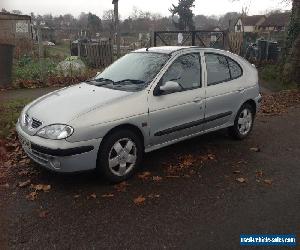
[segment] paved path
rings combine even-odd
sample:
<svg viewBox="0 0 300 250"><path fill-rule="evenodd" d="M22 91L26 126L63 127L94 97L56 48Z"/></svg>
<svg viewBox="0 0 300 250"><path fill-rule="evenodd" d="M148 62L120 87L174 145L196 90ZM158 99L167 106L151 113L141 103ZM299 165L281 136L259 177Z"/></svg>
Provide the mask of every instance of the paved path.
<svg viewBox="0 0 300 250"><path fill-rule="evenodd" d="M300 167L300 132L300 108L290 108L288 113L274 117L258 117L252 135L244 141L232 141L224 131L203 136L148 154L145 159L141 171L150 171L152 175L164 177L161 181L142 180L136 177L129 181L126 192L119 192L93 173L70 175L62 175L41 171L31 182L51 184L51 191L47 193L40 193L36 201L27 201L25 197L31 190L15 187L20 180L24 181L24 177L16 177L15 183L2 193L0 208L0 227L2 248L17 249L168 249L239 249L239 234L244 233L300 233ZM190 177L166 178L166 162L179 163L178 156L189 155L196 157L214 153L216 160L205 161L202 167L196 166L192 168L194 172ZM137 206L132 200L141 194L146 198L145 205ZM103 199L102 194L113 193L115 197ZM40 218L39 213L44 210L48 211L46 218ZM240 183L235 180L238 176L246 179L246 183ZM262 152L254 152L248 149L258 146ZM264 183L264 179L273 180L271 185ZM152 194L160 195L156 198L150 198ZM92 198L90 194L95 194L98 198Z"/></svg>
<svg viewBox="0 0 300 250"><path fill-rule="evenodd" d="M41 96L57 89L59 88L55 87L46 87L48 88L44 88L26 89L18 89L12 90L0 91L0 100L3 101L18 99L27 99L32 100L30 99L35 99Z"/></svg>

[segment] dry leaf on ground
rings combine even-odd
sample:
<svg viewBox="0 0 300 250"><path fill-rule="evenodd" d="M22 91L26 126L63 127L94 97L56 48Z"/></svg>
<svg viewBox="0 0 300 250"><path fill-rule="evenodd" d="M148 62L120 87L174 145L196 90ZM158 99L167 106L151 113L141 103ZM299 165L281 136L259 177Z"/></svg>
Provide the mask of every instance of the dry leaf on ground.
<svg viewBox="0 0 300 250"><path fill-rule="evenodd" d="M129 185L126 181L124 181L118 184L114 185L114 188L119 192L125 192L127 188Z"/></svg>
<svg viewBox="0 0 300 250"><path fill-rule="evenodd" d="M146 199L146 198L141 195L139 196L133 200L136 205L143 205Z"/></svg>
<svg viewBox="0 0 300 250"><path fill-rule="evenodd" d="M153 176L153 181L161 181L163 178L159 176Z"/></svg>
<svg viewBox="0 0 300 250"><path fill-rule="evenodd" d="M260 148L256 147L252 147L251 149L250 147L250 151L256 152L260 152L261 151Z"/></svg>
<svg viewBox="0 0 300 250"><path fill-rule="evenodd" d="M104 194L100 196L103 198L110 198L114 197L114 194L110 193L108 194Z"/></svg>
<svg viewBox="0 0 300 250"><path fill-rule="evenodd" d="M46 218L48 216L49 212L46 210L44 211L40 211L39 213L39 217L42 218Z"/></svg>
<svg viewBox="0 0 300 250"><path fill-rule="evenodd" d="M18 185L21 189L22 188L28 186L31 182L31 180L27 180L23 182L19 182Z"/></svg>
<svg viewBox="0 0 300 250"><path fill-rule="evenodd" d="M30 193L25 197L29 200L32 201L33 201L37 199L37 192L35 191Z"/></svg>
<svg viewBox="0 0 300 250"><path fill-rule="evenodd" d="M97 197L98 196L94 193L90 195L91 198L96 199Z"/></svg>
<svg viewBox="0 0 300 250"><path fill-rule="evenodd" d="M269 185L273 185L272 184L273 181L270 179L265 179L264 182L265 183Z"/></svg>
<svg viewBox="0 0 300 250"><path fill-rule="evenodd" d="M246 179L242 177L238 177L240 178L236 178L236 182L237 181L241 183L245 183L246 181Z"/></svg>
<svg viewBox="0 0 300 250"><path fill-rule="evenodd" d="M161 196L158 194L150 194L149 193L148 198L152 199L154 198L158 198Z"/></svg>
<svg viewBox="0 0 300 250"><path fill-rule="evenodd" d="M31 185L33 186L31 187L37 191L42 191L47 192L51 189L51 185L39 184L35 185Z"/></svg>
<svg viewBox="0 0 300 250"><path fill-rule="evenodd" d="M144 172L138 175L138 178L146 180L144 179L149 179L147 178L151 176L151 172L147 171L145 172Z"/></svg>

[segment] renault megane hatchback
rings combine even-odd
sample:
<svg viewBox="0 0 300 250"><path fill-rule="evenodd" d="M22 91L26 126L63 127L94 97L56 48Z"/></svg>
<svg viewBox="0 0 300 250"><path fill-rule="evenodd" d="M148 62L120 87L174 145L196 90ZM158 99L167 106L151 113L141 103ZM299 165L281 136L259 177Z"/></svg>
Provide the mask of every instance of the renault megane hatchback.
<svg viewBox="0 0 300 250"><path fill-rule="evenodd" d="M149 152L198 135L228 127L230 133L234 138L242 139L249 135L253 126L254 118L261 100L258 83L258 75L255 67L242 58L229 52L214 49L191 47L154 47L156 48L140 49L128 54L118 60L93 79L80 84L58 90L44 96L27 105L23 110L16 126L23 148L30 158L39 164L49 169L60 172L70 172L94 169L101 171L111 182L119 182L131 176L139 166L144 152Z"/></svg>

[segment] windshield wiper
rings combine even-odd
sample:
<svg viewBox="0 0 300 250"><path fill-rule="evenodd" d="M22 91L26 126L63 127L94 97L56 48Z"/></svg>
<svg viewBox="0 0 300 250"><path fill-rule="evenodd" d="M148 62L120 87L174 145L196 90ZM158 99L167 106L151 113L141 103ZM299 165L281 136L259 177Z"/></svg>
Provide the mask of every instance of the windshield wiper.
<svg viewBox="0 0 300 250"><path fill-rule="evenodd" d="M112 83L113 85L115 82L113 80L104 78L100 78L96 79L92 79L85 82L94 82L98 83L94 85L96 86L100 86L107 85Z"/></svg>
<svg viewBox="0 0 300 250"><path fill-rule="evenodd" d="M118 85L122 84L126 85L127 84L123 84L127 82L130 84L145 84L145 81L132 79L125 79L123 80L112 83L115 85Z"/></svg>

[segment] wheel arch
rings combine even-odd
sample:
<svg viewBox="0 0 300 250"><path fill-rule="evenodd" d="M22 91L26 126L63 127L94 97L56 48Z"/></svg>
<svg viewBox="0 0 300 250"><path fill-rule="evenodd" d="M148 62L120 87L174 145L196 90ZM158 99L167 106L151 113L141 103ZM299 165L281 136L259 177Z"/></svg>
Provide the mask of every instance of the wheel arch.
<svg viewBox="0 0 300 250"><path fill-rule="evenodd" d="M135 133L141 140L143 147L145 147L144 140L144 136L141 130L138 126L128 123L124 124L118 125L109 130L105 135L102 140L99 148L101 148L101 147L105 141L110 135L119 130L129 130Z"/></svg>
<svg viewBox="0 0 300 250"><path fill-rule="evenodd" d="M257 109L256 102L252 99L250 99L246 101L240 106L246 105L244 104L248 104L253 108L254 114L255 115L256 115Z"/></svg>

